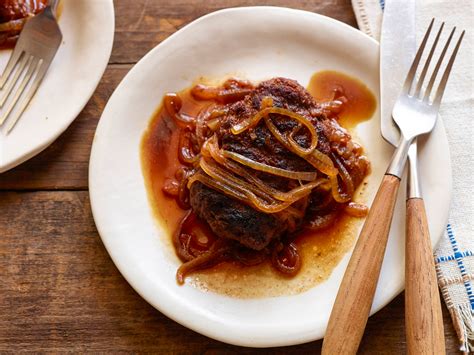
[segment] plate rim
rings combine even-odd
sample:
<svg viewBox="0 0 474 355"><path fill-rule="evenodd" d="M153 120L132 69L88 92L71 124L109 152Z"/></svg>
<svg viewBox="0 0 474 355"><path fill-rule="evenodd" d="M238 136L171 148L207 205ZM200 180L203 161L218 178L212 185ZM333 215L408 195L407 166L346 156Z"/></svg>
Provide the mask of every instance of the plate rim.
<svg viewBox="0 0 474 355"><path fill-rule="evenodd" d="M78 117L90 100L96 91L99 84L106 70L112 53L115 36L115 9L113 0L105 0L110 9L106 12L110 16L109 20L111 23L111 37L109 40L109 47L106 52L107 60L103 62L100 66L97 77L94 81L93 89L90 94L84 96L83 100L77 107L71 115L71 119L64 121L63 124L59 125L55 133L47 140L35 147L31 147L29 150L5 163L1 160L1 150L0 153L0 174L4 173L18 166L39 154L47 148L61 136Z"/></svg>
<svg viewBox="0 0 474 355"><path fill-rule="evenodd" d="M97 222L98 212L93 195L94 185L93 178L91 178L94 162L95 149L93 144L91 151L91 156L89 164L89 192L92 212L99 234L104 245L114 263L122 275L133 289L145 300L156 309L174 321L192 330L209 337L229 344L259 348L280 346L295 345L317 340L322 338L306 334L296 339L279 341L278 339L268 339L265 341L260 340L256 343L250 339L236 339L231 336L220 336L215 334L212 329L201 326L196 322L170 311L145 295L141 291L128 276L127 266L123 265L104 236L103 230L101 224ZM169 41L173 40L181 31L186 30L212 17L228 13L235 12L274 10L295 13L306 16L310 16L321 21L343 27L364 39L369 41L379 49L379 44L376 40L357 29L347 24L330 17L308 11L276 6L246 6L244 7L235 7L218 10L207 14L189 23L178 31L168 37L145 54L133 67L121 81L110 97L105 107L101 117L106 115L108 111L109 105L117 91L121 90L129 75L133 75L137 69L137 66L163 47L167 45ZM403 287L374 309L372 309L370 315L374 314L384 307L389 303L403 291ZM441 126L442 133L446 137L446 132L442 120L439 120L437 124ZM449 186L449 190L452 191L452 175L450 175ZM96 135L101 125L100 119L96 131ZM450 202L453 194L449 193ZM449 171L451 166L451 160L449 160Z"/></svg>

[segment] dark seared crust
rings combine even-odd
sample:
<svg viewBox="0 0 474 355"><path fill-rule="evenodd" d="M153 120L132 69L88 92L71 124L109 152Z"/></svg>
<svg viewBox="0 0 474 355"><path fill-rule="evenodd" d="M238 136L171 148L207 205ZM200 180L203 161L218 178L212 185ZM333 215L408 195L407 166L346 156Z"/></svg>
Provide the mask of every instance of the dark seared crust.
<svg viewBox="0 0 474 355"><path fill-rule="evenodd" d="M278 219L275 215L263 213L255 210L248 206L230 198L207 187L199 182L195 182L192 186L190 192L190 199L193 210L201 219L205 219L215 234L220 237L236 240L243 245L255 250L260 250L266 247L272 239L284 233L287 227L283 220Z"/></svg>

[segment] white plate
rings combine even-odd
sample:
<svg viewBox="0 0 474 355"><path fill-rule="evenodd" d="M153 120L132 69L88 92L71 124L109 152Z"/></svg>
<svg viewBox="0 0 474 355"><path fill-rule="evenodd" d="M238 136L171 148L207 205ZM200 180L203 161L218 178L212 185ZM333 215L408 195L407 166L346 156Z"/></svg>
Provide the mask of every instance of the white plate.
<svg viewBox="0 0 474 355"><path fill-rule="evenodd" d="M120 271L139 294L160 311L176 321L202 334L232 344L261 347L297 344L322 338L335 297L350 255L346 255L327 281L302 294L262 299L236 299L209 292L205 293L188 285L180 287L175 283L175 273L180 262L169 250L164 230L155 223L146 193L139 155L140 140L154 111L165 93L189 86L200 75L214 78L236 73L254 81L277 76L293 77L305 86L314 72L325 69L338 70L361 79L376 94L379 90L378 65L378 44L362 33L335 20L308 12L272 7L254 7L222 10L205 16L182 29L147 54L130 72L116 90L107 105L97 129L91 156L89 181L93 214L103 242ZM440 123L421 151L421 171L433 243L441 236L446 221L450 201L451 177L448 147L443 127ZM401 292L404 286L404 196L402 187L372 312L376 312ZM374 166L369 183L369 200L373 197L389 160L392 150L381 138L379 128L379 110L372 119L359 126L358 134Z"/></svg>
<svg viewBox="0 0 474 355"><path fill-rule="evenodd" d="M59 23L63 36L63 41L38 91L13 131L6 135L6 127L9 121L0 128L0 173L10 169L16 166L39 153L49 145L69 126L82 110L94 92L105 69L109 60L113 42L114 32L114 9L112 0L62 0L62 10ZM0 53L0 74L6 65L12 51L3 49ZM6 105L0 112L4 112Z"/></svg>

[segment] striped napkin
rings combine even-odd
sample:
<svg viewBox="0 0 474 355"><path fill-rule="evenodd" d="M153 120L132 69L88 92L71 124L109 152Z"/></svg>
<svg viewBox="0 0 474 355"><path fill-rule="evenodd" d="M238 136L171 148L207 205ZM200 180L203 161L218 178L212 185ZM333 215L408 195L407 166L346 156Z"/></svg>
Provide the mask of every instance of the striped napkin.
<svg viewBox="0 0 474 355"><path fill-rule="evenodd" d="M438 283L461 343L460 350L466 353L474 351L474 237L474 202L473 191L474 181L473 140L474 134L473 123L474 91L473 70L474 56L472 35L474 28L474 0L411 0L416 2L415 21L417 29L417 39L420 40L432 17L440 21L446 21L447 28L454 26L467 31L446 89L441 107L440 116L444 118L451 154L453 173L453 195L449 221L444 235L437 247L434 255L438 278ZM359 27L362 31L376 39L380 40L381 24L385 2L399 0L351 0Z"/></svg>

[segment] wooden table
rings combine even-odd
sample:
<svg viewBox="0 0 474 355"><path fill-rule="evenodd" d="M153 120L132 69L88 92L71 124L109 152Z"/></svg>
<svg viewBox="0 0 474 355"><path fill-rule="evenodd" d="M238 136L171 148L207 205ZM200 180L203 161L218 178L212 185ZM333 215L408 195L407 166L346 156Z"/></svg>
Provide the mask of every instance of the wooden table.
<svg viewBox="0 0 474 355"><path fill-rule="evenodd" d="M104 106L115 88L130 69L144 54L171 34L189 22L205 14L226 7L267 4L305 9L335 18L357 27L350 0L227 0L200 1L196 0L115 0L116 26L114 49L106 72L89 103L68 130L51 146L35 158L0 176L0 352L26 350L36 352L116 352L120 351L139 353L153 352L194 353L256 353L260 350L230 346L200 335L172 321L146 303L125 281L112 262L99 237L91 214L88 190L88 161L94 132ZM404 299L402 293L386 307L370 319L360 349L360 353L375 354L397 354L406 352L404 329ZM305 345L274 349L274 353L319 353L322 342L316 341ZM443 308L448 353L457 353L458 343L446 308Z"/></svg>

